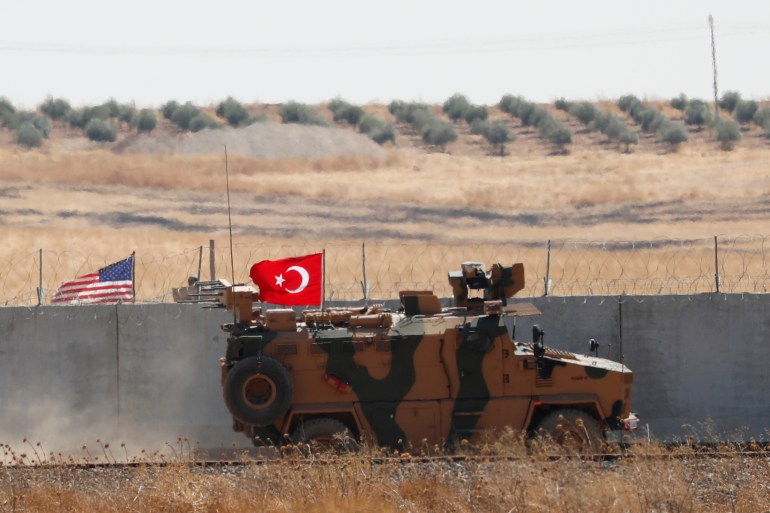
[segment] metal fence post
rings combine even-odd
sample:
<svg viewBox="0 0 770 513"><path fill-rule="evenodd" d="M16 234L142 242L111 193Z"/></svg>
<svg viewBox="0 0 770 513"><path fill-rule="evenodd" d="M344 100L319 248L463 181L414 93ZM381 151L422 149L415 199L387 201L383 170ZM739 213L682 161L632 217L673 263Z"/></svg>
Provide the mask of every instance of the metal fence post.
<svg viewBox="0 0 770 513"><path fill-rule="evenodd" d="M209 243L210 257L210 281L216 281L215 274L216 276L215 265L215 241L210 239Z"/></svg>
<svg viewBox="0 0 770 513"><path fill-rule="evenodd" d="M546 275L544 281L544 287L545 291L544 296L548 296L550 293L550 268L551 246L551 240L548 240L547 247L547 260Z"/></svg>
<svg viewBox="0 0 770 513"><path fill-rule="evenodd" d="M715 264L715 276L716 292L719 293L720 291L720 277L719 272L718 249L718 243L717 236L714 236L714 242Z"/></svg>
<svg viewBox="0 0 770 513"><path fill-rule="evenodd" d="M43 251L42 247L39 251L39 276L38 299L38 306L42 306L44 297L43 282Z"/></svg>
<svg viewBox="0 0 770 513"><path fill-rule="evenodd" d="M366 275L366 261L365 242L362 242L362 262L363 280L361 284L362 286L363 297L365 302L365 305L368 306L369 292L368 288L369 288Z"/></svg>

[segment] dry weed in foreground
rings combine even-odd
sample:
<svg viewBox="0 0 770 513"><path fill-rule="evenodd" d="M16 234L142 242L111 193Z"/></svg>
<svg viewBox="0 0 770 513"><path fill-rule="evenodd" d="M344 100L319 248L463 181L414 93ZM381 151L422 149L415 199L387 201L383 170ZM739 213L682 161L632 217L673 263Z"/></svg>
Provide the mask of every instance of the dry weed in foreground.
<svg viewBox="0 0 770 513"><path fill-rule="evenodd" d="M575 511L606 512L765 512L770 501L769 457L745 457L738 446L720 446L721 458L691 458L697 449L685 445L672 450L657 444L635 446L635 457L608 461L548 457L556 450L550 446L545 454L532 449L519 437L507 432L495 442L477 447L460 446L460 452L476 456L470 460L428 459L420 455L435 452L429 447L388 457L379 450L365 447L357 452L336 455L289 446L269 462L244 460L244 465L197 466L190 453L164 465L150 457L136 467L80 467L69 465L37 466L27 454L28 465L10 465L6 446L6 464L0 477L0 502L3 511L70 512L112 511L117 512L197 511L240 512L246 511L311 512L333 511L342 513L356 511L464 512Z"/></svg>

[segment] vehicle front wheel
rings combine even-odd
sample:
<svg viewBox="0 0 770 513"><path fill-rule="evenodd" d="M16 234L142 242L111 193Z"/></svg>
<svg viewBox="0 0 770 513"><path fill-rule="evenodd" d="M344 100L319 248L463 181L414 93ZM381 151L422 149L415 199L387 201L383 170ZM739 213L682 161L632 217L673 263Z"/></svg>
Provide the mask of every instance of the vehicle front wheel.
<svg viewBox="0 0 770 513"><path fill-rule="evenodd" d="M293 394L293 385L288 370L278 361L270 357L263 356L246 358L237 362L228 373L225 381L223 390L225 403L232 415L242 423L260 427L273 424L284 416L290 406Z"/></svg>

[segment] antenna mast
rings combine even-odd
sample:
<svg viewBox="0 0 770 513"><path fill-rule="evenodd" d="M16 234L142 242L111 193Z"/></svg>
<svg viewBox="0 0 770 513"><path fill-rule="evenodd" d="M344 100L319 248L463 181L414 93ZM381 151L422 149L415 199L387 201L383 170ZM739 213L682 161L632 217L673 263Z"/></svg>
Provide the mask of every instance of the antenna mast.
<svg viewBox="0 0 770 513"><path fill-rule="evenodd" d="M715 40L714 31L714 23L713 16L710 14L708 19L710 28L711 38L712 57L713 75L713 87L714 97L715 115L718 120L719 117L718 93L717 84L717 75L716 52Z"/></svg>
<svg viewBox="0 0 770 513"><path fill-rule="evenodd" d="M231 263L231 269L232 285L235 285L234 265L233 248L232 222L231 217L230 189L229 186L229 175L227 153L226 145L224 146L225 158L226 181L227 187L227 194L228 214L229 236L230 251Z"/></svg>

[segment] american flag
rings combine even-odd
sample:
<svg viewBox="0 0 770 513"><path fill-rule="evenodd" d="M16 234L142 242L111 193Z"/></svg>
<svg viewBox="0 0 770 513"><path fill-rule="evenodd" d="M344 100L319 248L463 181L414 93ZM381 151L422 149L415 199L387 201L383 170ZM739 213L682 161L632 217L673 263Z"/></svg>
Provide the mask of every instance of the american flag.
<svg viewBox="0 0 770 513"><path fill-rule="evenodd" d="M102 268L96 272L84 275L73 280L64 283L57 289L50 303L83 304L110 303L131 301L134 295L133 286L133 276L134 254L130 257Z"/></svg>

